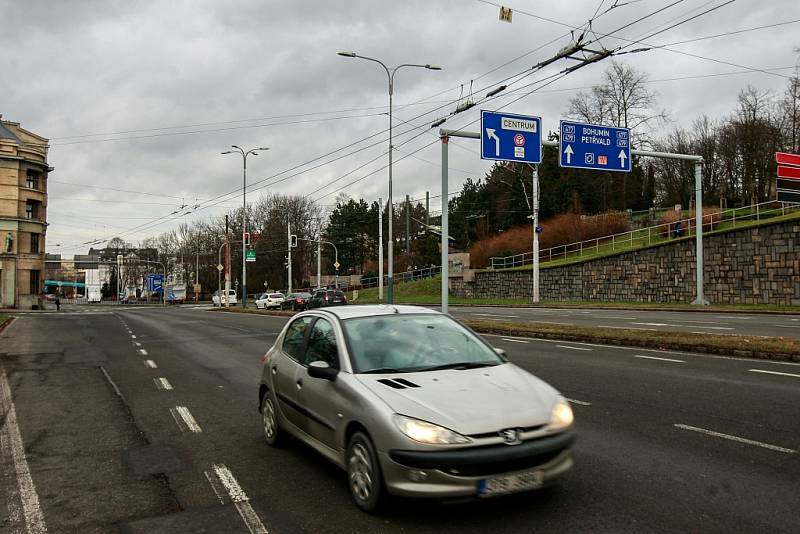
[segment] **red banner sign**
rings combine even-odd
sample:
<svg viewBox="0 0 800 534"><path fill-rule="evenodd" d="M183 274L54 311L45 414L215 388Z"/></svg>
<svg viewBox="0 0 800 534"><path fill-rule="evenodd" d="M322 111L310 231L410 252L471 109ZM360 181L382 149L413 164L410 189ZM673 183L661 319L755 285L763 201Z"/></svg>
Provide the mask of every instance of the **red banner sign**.
<svg viewBox="0 0 800 534"><path fill-rule="evenodd" d="M778 166L777 173L777 177L782 178L800 180L800 167Z"/></svg>
<svg viewBox="0 0 800 534"><path fill-rule="evenodd" d="M800 155L790 154L791 153L776 152L776 162L781 165L787 165L800 166Z"/></svg>

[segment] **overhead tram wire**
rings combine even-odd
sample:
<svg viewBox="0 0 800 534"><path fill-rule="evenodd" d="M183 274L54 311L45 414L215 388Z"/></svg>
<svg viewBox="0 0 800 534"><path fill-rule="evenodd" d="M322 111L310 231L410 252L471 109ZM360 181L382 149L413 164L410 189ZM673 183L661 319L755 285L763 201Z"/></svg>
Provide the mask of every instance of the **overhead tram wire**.
<svg viewBox="0 0 800 534"><path fill-rule="evenodd" d="M172 213L155 219L153 220L153 224L148 226L147 225L140 225L140 227L132 228L130 232L136 231L139 230L139 231L149 229L157 225L162 224L163 219L170 219L171 216L176 214ZM226 199L216 203L215 204L208 204L210 201L205 202L200 204L207 204L209 205L203 206L199 206L192 211L198 211L206 209L209 207L214 207L212 206L218 205L222 202L226 201L228 199ZM532 73L529 69L525 69L525 70L518 74L507 78L504 80L509 80L514 77L522 75L523 77L532 74ZM427 112L421 114L416 117L417 118L427 115L437 110L447 106L448 105L452 105L452 102L451 104L447 104L436 108ZM237 188L236 190L229 193L225 194L219 196L214 199L211 199L211 201L221 198L225 196L229 196L236 193L241 190L241 188ZM273 185L273 183L269 183L268 184L264 184L264 185L253 189L253 190L257 190L270 185ZM295 166L293 169L299 168L305 166L309 162L306 162L306 163ZM360 140L350 144L349 146L353 146L360 143L364 140ZM312 162L327 156L323 155L310 161L312 161ZM270 179L270 177L257 181L256 183L259 183ZM282 172L277 174L272 177L276 176L280 176L278 175L283 174L288 171L282 171ZM337 149L330 154L335 153L341 151L341 149ZM285 180L283 179L273 182L276 183ZM333 192L337 192L343 188L339 188ZM570 26L565 24L561 24L571 28L573 28ZM489 86L487 86L487 88L492 86L493 85L498 85L496 84L492 84ZM371 136L364 139L365 140L370 138L374 136ZM333 193L329 193L329 194L324 196L319 198L325 198L323 197L326 196ZM173 220L177 217L172 217L171 220ZM577 68L573 67L573 70L577 70ZM583 65L579 65L577 67L579 68ZM381 133L382 133L388 130L383 130ZM178 216L182 216L187 214L182 214ZM512 101L512 103L518 100L520 99ZM306 170L302 172L308 172L308 170ZM521 98L528 95L523 95ZM543 18L538 16L537 16L537 18ZM330 163L332 162L328 162L326 164ZM515 80L515 82L517 81L519 80ZM415 136L415 138L417 137L419 136ZM406 158L402 158L400 159L404 159ZM549 82L548 84L545 85L549 85ZM360 178L359 180L356 181L360 181ZM146 228L143 227L147 226ZM472 121L475 122L477 121ZM287 179L289 178L284 178ZM350 185L353 183L349 184Z"/></svg>

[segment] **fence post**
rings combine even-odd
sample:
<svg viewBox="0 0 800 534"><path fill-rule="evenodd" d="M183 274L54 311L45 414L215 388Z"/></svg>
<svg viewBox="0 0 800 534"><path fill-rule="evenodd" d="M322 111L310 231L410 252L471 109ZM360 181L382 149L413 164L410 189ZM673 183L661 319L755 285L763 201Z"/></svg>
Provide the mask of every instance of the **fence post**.
<svg viewBox="0 0 800 534"><path fill-rule="evenodd" d="M761 220L760 219L760 204L756 204L757 221Z"/></svg>
<svg viewBox="0 0 800 534"><path fill-rule="evenodd" d="M652 244L651 243L651 227L648 227L648 245Z"/></svg>
<svg viewBox="0 0 800 534"><path fill-rule="evenodd" d="M615 251L615 235L612 235L612 252Z"/></svg>
<svg viewBox="0 0 800 534"><path fill-rule="evenodd" d="M580 257L582 257L583 253L583 241L581 241L580 244Z"/></svg>

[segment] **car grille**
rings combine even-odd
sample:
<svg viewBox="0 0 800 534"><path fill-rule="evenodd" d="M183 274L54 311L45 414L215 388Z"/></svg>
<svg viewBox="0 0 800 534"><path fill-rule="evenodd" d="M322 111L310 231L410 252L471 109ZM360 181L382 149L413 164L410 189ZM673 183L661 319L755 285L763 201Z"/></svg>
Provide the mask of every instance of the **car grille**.
<svg viewBox="0 0 800 534"><path fill-rule="evenodd" d="M558 450L547 453L519 459L488 463L483 464L479 463L470 465L448 466L441 466L439 470L455 475L472 477L479 476L485 476L522 470L536 467L548 463L560 454L562 450Z"/></svg>

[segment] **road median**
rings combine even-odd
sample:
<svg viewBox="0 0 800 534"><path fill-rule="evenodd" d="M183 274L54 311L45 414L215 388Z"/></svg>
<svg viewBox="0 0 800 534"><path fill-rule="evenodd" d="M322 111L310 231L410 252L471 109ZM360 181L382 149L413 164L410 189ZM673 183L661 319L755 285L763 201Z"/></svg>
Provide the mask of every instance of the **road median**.
<svg viewBox="0 0 800 534"><path fill-rule="evenodd" d="M664 331L648 331L629 329L615 329L502 321L475 320L462 321L479 333L602 344L640 347L664 350L673 350L782 361L800 362L800 340L768 337L731 335L712 335Z"/></svg>

